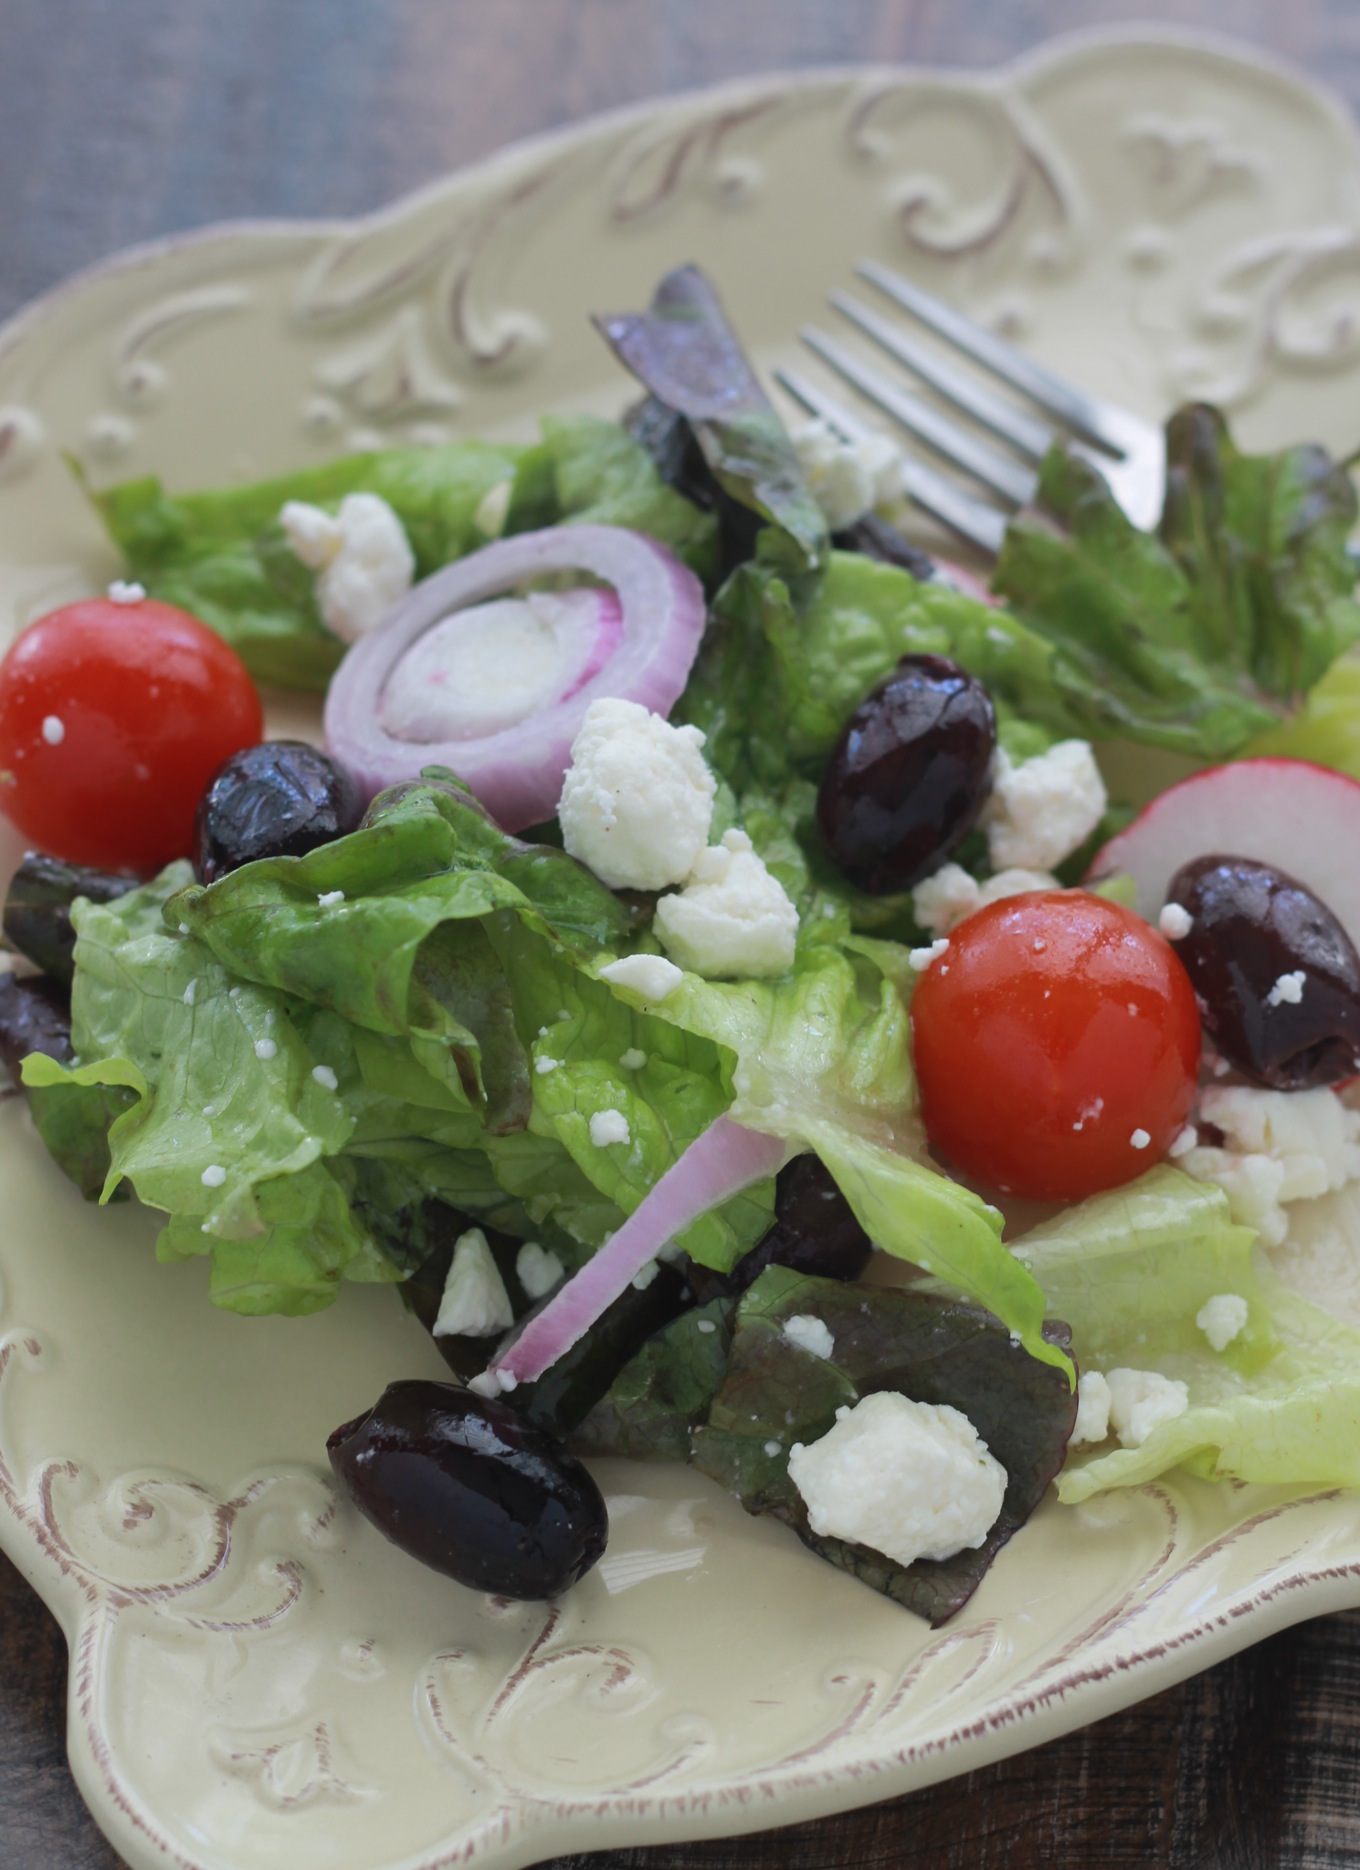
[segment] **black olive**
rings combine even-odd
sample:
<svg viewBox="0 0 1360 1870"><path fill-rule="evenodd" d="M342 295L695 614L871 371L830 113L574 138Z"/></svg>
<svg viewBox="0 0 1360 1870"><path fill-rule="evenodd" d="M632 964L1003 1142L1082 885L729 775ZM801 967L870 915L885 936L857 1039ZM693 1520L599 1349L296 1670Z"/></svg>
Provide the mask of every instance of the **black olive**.
<svg viewBox="0 0 1360 1870"><path fill-rule="evenodd" d="M68 1063L72 1056L70 1033L70 994L66 986L43 977L21 979L9 973L0 975L0 1066L8 1069L17 1083L19 1062L30 1053L40 1052L62 1063Z"/></svg>
<svg viewBox="0 0 1360 1870"><path fill-rule="evenodd" d="M852 1282L860 1276L872 1255L873 1246L828 1170L815 1154L805 1153L788 1162L777 1177L774 1223L760 1241L741 1258L727 1276L696 1265L690 1267L689 1280L701 1302L745 1291L773 1262L804 1274Z"/></svg>
<svg viewBox="0 0 1360 1870"><path fill-rule="evenodd" d="M1174 944L1195 988L1207 1037L1225 1060L1253 1082L1283 1091L1332 1084L1355 1073L1360 1062L1360 956L1336 916L1305 885L1266 863L1214 853L1182 866L1169 885L1168 901L1180 904L1193 919L1188 934Z"/></svg>
<svg viewBox="0 0 1360 1870"><path fill-rule="evenodd" d="M587 1468L542 1431L524 1422L505 1401L483 1399L457 1386L425 1380L391 1383L370 1411L334 1431L327 1444L333 1470L361 1512L400 1549L471 1588L519 1600L556 1596L590 1570L605 1550L608 1526L604 1501Z"/></svg>
<svg viewBox="0 0 1360 1870"><path fill-rule="evenodd" d="M73 979L75 934L70 917L70 906L78 896L99 903L108 903L138 886L138 878L75 865L32 851L24 856L9 885L4 905L3 924L5 940L51 978L68 983Z"/></svg>
<svg viewBox="0 0 1360 1870"><path fill-rule="evenodd" d="M206 884L244 864L268 857L302 855L357 828L363 804L352 776L324 754L302 741L270 741L248 747L230 756L218 769L201 795L195 820L194 865L198 879Z"/></svg>
<svg viewBox="0 0 1360 1870"><path fill-rule="evenodd" d="M858 887L876 895L906 890L939 867L975 826L990 791L990 773L996 738L995 712L985 689L962 669L942 656L909 655L865 699L851 717L827 763L818 795L817 818L822 841L833 863Z"/></svg>

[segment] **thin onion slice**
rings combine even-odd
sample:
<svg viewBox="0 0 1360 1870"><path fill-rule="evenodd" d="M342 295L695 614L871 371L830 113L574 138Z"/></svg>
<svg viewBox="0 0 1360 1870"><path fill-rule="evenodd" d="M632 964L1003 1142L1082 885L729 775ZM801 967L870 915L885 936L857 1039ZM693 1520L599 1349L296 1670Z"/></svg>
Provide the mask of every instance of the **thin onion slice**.
<svg viewBox="0 0 1360 1870"><path fill-rule="evenodd" d="M494 1395L536 1379L576 1343L632 1281L689 1222L752 1183L778 1171L789 1153L789 1144L723 1117L711 1124L656 1183L612 1238L570 1279L471 1385L479 1394Z"/></svg>
<svg viewBox="0 0 1360 1870"><path fill-rule="evenodd" d="M700 580L665 547L642 534L612 526L578 525L510 536L450 565L417 585L382 625L350 648L331 684L324 713L327 750L355 776L367 799L390 785L415 779L425 765L447 765L465 782L504 828L514 832L549 819L556 811L573 741L590 702L604 696L633 700L655 712L667 714L684 688L704 628L705 608ZM568 571L587 573L614 588L622 614L621 637L599 667L554 702L512 725L496 724L480 737L467 719L458 739L400 739L383 726L379 713L389 679L411 647L443 620L543 575Z"/></svg>

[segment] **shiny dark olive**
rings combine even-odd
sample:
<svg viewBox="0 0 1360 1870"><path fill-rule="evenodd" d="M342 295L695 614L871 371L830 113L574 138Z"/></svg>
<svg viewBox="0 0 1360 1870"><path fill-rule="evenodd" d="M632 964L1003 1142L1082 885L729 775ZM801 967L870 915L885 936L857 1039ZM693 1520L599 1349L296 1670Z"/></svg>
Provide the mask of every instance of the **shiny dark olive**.
<svg viewBox="0 0 1360 1870"><path fill-rule="evenodd" d="M1182 866L1169 884L1168 901L1181 904L1193 919L1190 932L1174 944L1195 989L1207 1038L1226 1061L1254 1083L1283 1091L1333 1084L1355 1073L1360 1063L1360 957L1345 930L1330 909L1300 882L1271 866L1250 859L1214 853Z"/></svg>
<svg viewBox="0 0 1360 1870"><path fill-rule="evenodd" d="M828 760L817 798L817 820L822 842L833 863L856 886L875 895L906 890L939 867L975 826L988 796L996 733L994 706L983 686L953 662L935 655L909 655L869 694L852 715Z"/></svg>
<svg viewBox="0 0 1360 1870"><path fill-rule="evenodd" d="M852 1282L860 1276L872 1255L873 1246L828 1170L814 1153L797 1156L778 1173L773 1224L760 1241L739 1260L730 1273L722 1276L695 1264L689 1271L690 1284L700 1302L745 1291L772 1262L804 1274Z"/></svg>
<svg viewBox="0 0 1360 1870"><path fill-rule="evenodd" d="M245 748L229 757L211 778L200 800L195 820L194 867L200 881L207 883L247 863L270 857L302 855L357 828L363 805L353 777L319 750L297 741L269 741Z"/></svg>
<svg viewBox="0 0 1360 1870"><path fill-rule="evenodd" d="M514 1599L536 1600L558 1595L592 1568L605 1550L608 1527L604 1498L586 1468L545 1433L523 1421L506 1401L482 1399L463 1388L425 1379L391 1383L370 1411L334 1431L327 1444L333 1470L360 1511L391 1541L415 1558L470 1588Z"/></svg>
<svg viewBox="0 0 1360 1870"><path fill-rule="evenodd" d="M70 991L62 984L43 977L21 979L9 973L0 976L0 1068L7 1069L17 1084L20 1061L30 1053L40 1052L64 1064L72 1058L70 1031Z"/></svg>

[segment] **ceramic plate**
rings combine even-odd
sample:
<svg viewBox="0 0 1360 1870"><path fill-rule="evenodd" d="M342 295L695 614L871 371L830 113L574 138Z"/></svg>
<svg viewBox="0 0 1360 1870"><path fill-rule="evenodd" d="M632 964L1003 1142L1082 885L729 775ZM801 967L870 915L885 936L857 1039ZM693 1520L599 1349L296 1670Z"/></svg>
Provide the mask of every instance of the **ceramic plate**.
<svg viewBox="0 0 1360 1870"><path fill-rule="evenodd" d="M58 1615L71 1641L71 1762L98 1820L130 1864L202 1870L406 1870L524 1864L560 1852L728 1832L810 1817L919 1787L1112 1712L1292 1620L1360 1601L1360 1511L1354 1498L1171 1482L1068 1511L1046 1507L1007 1549L964 1614L938 1633L827 1567L692 1473L605 1464L614 1537L601 1566L560 1605L500 1605L426 1575L335 1502L320 1461L325 1435L396 1376L442 1369L390 1291L358 1287L316 1319L243 1321L208 1306L202 1265L155 1266L151 1215L88 1209L45 1161L17 1097L1 1105L0 1542ZM97 483L154 469L179 488L256 475L377 443L524 431L545 408L621 408L628 392L586 319L590 309L638 306L665 267L693 257L713 271L740 329L768 365L860 253L893 261L1080 381L1152 415L1193 392L1228 404L1253 445L1311 436L1350 447L1360 398L1360 152L1344 113L1291 76L1222 47L1165 38L1070 41L996 75L867 70L759 80L636 109L521 146L359 223L232 226L138 250L79 278L0 332L0 602L5 630L118 571L62 461L73 453Z"/></svg>

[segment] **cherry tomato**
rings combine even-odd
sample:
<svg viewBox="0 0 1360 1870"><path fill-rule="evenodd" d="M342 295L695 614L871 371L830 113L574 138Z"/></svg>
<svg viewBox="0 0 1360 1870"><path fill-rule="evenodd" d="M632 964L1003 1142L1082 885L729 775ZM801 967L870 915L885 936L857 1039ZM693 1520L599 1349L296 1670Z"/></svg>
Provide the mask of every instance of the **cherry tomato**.
<svg viewBox="0 0 1360 1870"><path fill-rule="evenodd" d="M192 850L195 807L207 781L228 755L261 739L263 720L260 700L240 658L223 640L187 612L151 599L125 603L93 598L63 607L37 620L18 637L0 666L0 807L26 838L47 852L74 862L149 874Z"/></svg>
<svg viewBox="0 0 1360 1870"><path fill-rule="evenodd" d="M1185 1121L1195 1093L1201 1045L1198 1009L1187 972L1164 937L1130 910L1083 891L1048 891L1000 900L963 921L915 986L911 1012L923 1117L931 1146L960 1170L997 1191L1067 1202L1127 1182L1159 1160Z"/></svg>

